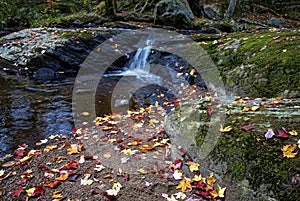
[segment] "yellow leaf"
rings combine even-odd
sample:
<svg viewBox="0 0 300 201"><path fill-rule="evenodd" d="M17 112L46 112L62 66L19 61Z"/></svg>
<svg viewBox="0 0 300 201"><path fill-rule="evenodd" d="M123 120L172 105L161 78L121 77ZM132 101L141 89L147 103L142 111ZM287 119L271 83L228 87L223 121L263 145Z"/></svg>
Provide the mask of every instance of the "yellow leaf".
<svg viewBox="0 0 300 201"><path fill-rule="evenodd" d="M189 168L191 172L198 171L199 170L199 166L201 166L197 163L192 162L189 167Z"/></svg>
<svg viewBox="0 0 300 201"><path fill-rule="evenodd" d="M206 183L206 179L200 175L195 175L193 179L191 180L196 181L201 181L205 183Z"/></svg>
<svg viewBox="0 0 300 201"><path fill-rule="evenodd" d="M241 104L244 103L244 100L240 98L236 100L233 102Z"/></svg>
<svg viewBox="0 0 300 201"><path fill-rule="evenodd" d="M297 144L293 144L295 145L286 145L281 149L283 152L283 156L289 158L295 158L295 156L299 153L297 152L292 152L297 148Z"/></svg>
<svg viewBox="0 0 300 201"><path fill-rule="evenodd" d="M250 111L251 107L247 106L245 106L242 111L242 112L246 112Z"/></svg>
<svg viewBox="0 0 300 201"><path fill-rule="evenodd" d="M213 173L211 171L209 178L207 178L207 183L206 181L207 185L208 185L212 187L213 187L214 183L216 182L216 178L215 178Z"/></svg>
<svg viewBox="0 0 300 201"><path fill-rule="evenodd" d="M228 127L223 128L223 126L221 126L220 131L223 132L230 132L233 128L230 126L226 126Z"/></svg>
<svg viewBox="0 0 300 201"><path fill-rule="evenodd" d="M176 188L177 189L181 189L182 192L184 192L189 189L193 189L192 188L190 181L188 181L185 177L178 185Z"/></svg>
<svg viewBox="0 0 300 201"><path fill-rule="evenodd" d="M32 155L28 156L23 157L25 158L20 159L20 162L24 162L32 158Z"/></svg>
<svg viewBox="0 0 300 201"><path fill-rule="evenodd" d="M74 154L80 153L82 148L83 144L71 144L71 146L67 151L67 152L69 155Z"/></svg>
<svg viewBox="0 0 300 201"><path fill-rule="evenodd" d="M224 196L226 188L227 187L222 188L218 185L217 184L218 192L218 197L223 198L225 197L225 194Z"/></svg>
<svg viewBox="0 0 300 201"><path fill-rule="evenodd" d="M35 187L31 188L26 190L28 196L31 197L33 196L35 189Z"/></svg>
<svg viewBox="0 0 300 201"><path fill-rule="evenodd" d="M62 199L63 198L62 193L62 191L55 191L54 193L53 191L53 194L52 198L55 199Z"/></svg>
<svg viewBox="0 0 300 201"><path fill-rule="evenodd" d="M54 179L57 181L63 181L67 180L69 175L67 174L69 173L65 173L63 174L59 174L61 175L57 178Z"/></svg>
<svg viewBox="0 0 300 201"><path fill-rule="evenodd" d="M138 170L141 174L146 174L147 172L142 168Z"/></svg>
<svg viewBox="0 0 300 201"><path fill-rule="evenodd" d="M261 107L259 106L252 106L251 109L253 111L255 111L259 109Z"/></svg>
<svg viewBox="0 0 300 201"><path fill-rule="evenodd" d="M58 147L56 146L58 145L48 145L50 146L45 146L47 147L43 150L46 152L48 152Z"/></svg>
<svg viewBox="0 0 300 201"><path fill-rule="evenodd" d="M212 190L208 192L215 198L216 197L218 197L218 192L216 190Z"/></svg>
<svg viewBox="0 0 300 201"><path fill-rule="evenodd" d="M288 133L291 135L296 136L297 134L298 133L294 130L293 130Z"/></svg>

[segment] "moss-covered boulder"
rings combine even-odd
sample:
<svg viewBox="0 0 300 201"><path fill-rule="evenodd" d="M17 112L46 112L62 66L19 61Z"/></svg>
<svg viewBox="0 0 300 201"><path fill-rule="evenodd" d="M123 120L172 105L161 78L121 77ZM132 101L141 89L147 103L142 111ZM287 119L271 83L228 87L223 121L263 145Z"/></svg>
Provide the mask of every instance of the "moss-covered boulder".
<svg viewBox="0 0 300 201"><path fill-rule="evenodd" d="M154 12L154 20L156 24L159 24L181 28L190 28L194 26L194 17L193 13L190 8L189 5L186 0L163 0L156 4Z"/></svg>
<svg viewBox="0 0 300 201"><path fill-rule="evenodd" d="M300 73L299 68L300 58L299 54L300 48L300 30L292 30L283 32L278 29L273 29L270 31L265 32L243 33L236 33L227 35L217 40L211 41L207 41L201 36L195 36L194 39L199 42L211 57L217 66L225 84L228 92L234 95L238 95L256 97L274 97L278 96L293 97L300 97Z"/></svg>
<svg viewBox="0 0 300 201"><path fill-rule="evenodd" d="M227 187L226 200L281 200L290 201L299 200L300 190L300 177L299 136L290 131L299 131L300 114L298 108L300 103L299 100L277 99L239 99L235 101L220 102L203 100L196 102L187 102L182 104L165 117L164 125L172 143L172 153L174 158L180 158L184 152L195 161L199 162L201 167L200 174L207 176L211 170L216 176L220 185ZM293 153L289 158L284 155L285 147L294 147ZM266 133L271 127L275 134L272 138L266 139Z"/></svg>

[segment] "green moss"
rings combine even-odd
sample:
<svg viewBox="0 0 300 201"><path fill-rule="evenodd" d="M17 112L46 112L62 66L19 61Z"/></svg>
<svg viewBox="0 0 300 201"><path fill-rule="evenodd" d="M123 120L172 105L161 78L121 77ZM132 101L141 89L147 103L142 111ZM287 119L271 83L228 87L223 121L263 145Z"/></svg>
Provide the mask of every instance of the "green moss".
<svg viewBox="0 0 300 201"><path fill-rule="evenodd" d="M289 140L285 140L276 138L265 140L264 135L267 129L263 126L258 126L259 128L252 131L244 131L240 129L241 126L250 123L256 125L263 122L271 122L271 125L275 130L283 126L288 126L286 128L299 130L299 125L295 124L290 124L291 120L287 125L284 125L285 119L277 119L278 117L262 115L262 114L250 118L246 118L247 114L242 118L240 112L238 115L234 115L227 118L226 122L235 128L234 130L228 133L224 133L213 152L212 157L217 161L226 161L228 170L227 175L236 182L240 182L244 179L248 180L251 187L255 190L260 191L260 187L263 185L267 186L267 190L274 193L274 197L280 200L298 200L300 195L297 186L293 185L291 179L299 170L300 158L283 158L281 149L284 145L296 143L297 139L296 137L289 137Z"/></svg>
<svg viewBox="0 0 300 201"><path fill-rule="evenodd" d="M294 91L300 91L300 71L298 70L300 61L299 51L300 35L300 31L292 31L288 32L249 33L238 33L230 34L220 40L211 41L203 39L204 36L193 37L195 41L207 41L201 43L203 48L205 49L217 66L220 72L224 82L228 87L230 89L238 86L235 92L244 91L246 93L238 95L275 97L282 95L285 90ZM243 70L239 69L241 65L245 66ZM249 65L254 65L254 68L249 68ZM244 80L242 76L246 76Z"/></svg>

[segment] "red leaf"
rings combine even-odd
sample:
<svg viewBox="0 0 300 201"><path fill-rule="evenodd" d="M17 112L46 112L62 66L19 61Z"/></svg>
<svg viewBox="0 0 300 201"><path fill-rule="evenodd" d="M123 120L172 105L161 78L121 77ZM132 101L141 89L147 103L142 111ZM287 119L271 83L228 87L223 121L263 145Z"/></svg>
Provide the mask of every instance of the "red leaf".
<svg viewBox="0 0 300 201"><path fill-rule="evenodd" d="M89 160L91 160L95 157L91 156L84 156L84 159Z"/></svg>
<svg viewBox="0 0 300 201"><path fill-rule="evenodd" d="M21 188L19 188L14 191L13 190L12 196L15 197L19 197L22 192L24 191L23 188L19 187Z"/></svg>
<svg viewBox="0 0 300 201"><path fill-rule="evenodd" d="M205 198L212 198L211 194L209 192L205 191L198 191L194 193L198 195L199 195Z"/></svg>
<svg viewBox="0 0 300 201"><path fill-rule="evenodd" d="M33 193L33 196L38 196L44 194L44 187L42 186L35 186L35 189Z"/></svg>
<svg viewBox="0 0 300 201"><path fill-rule="evenodd" d="M283 128L278 130L278 135L275 137L286 139L289 137L288 133L284 127L281 127Z"/></svg>
<svg viewBox="0 0 300 201"><path fill-rule="evenodd" d="M197 181L196 185L195 186L196 189L205 190L206 186L206 184L200 181Z"/></svg>
<svg viewBox="0 0 300 201"><path fill-rule="evenodd" d="M207 113L211 116L214 110L212 109L214 108L208 108L207 111Z"/></svg>
<svg viewBox="0 0 300 201"><path fill-rule="evenodd" d="M44 184L44 186L50 187L51 189L55 188L62 183L59 181L53 181L55 182L51 181L45 181Z"/></svg>
<svg viewBox="0 0 300 201"><path fill-rule="evenodd" d="M245 125L244 124L241 128L246 131L248 131L256 128L256 126L249 124Z"/></svg>
<svg viewBox="0 0 300 201"><path fill-rule="evenodd" d="M109 201L113 201L116 200L116 196L112 195L109 195L106 191L102 193L104 194L102 195L106 196L106 197Z"/></svg>

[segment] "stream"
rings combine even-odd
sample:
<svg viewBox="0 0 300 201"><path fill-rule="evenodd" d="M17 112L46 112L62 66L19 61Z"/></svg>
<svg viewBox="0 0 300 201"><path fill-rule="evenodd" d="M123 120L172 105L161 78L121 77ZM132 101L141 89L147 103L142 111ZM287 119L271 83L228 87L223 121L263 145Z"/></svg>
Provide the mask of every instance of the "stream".
<svg viewBox="0 0 300 201"><path fill-rule="evenodd" d="M0 143L1 147L0 152L1 157L5 154L10 153L20 144L24 143L33 146L35 142L54 134L60 134L67 135L71 132L73 125L71 106L71 99L73 79L68 79L58 82L46 83L39 83L33 80L19 77L13 77L1 74L0 77L0 107L1 111L0 116Z"/></svg>

